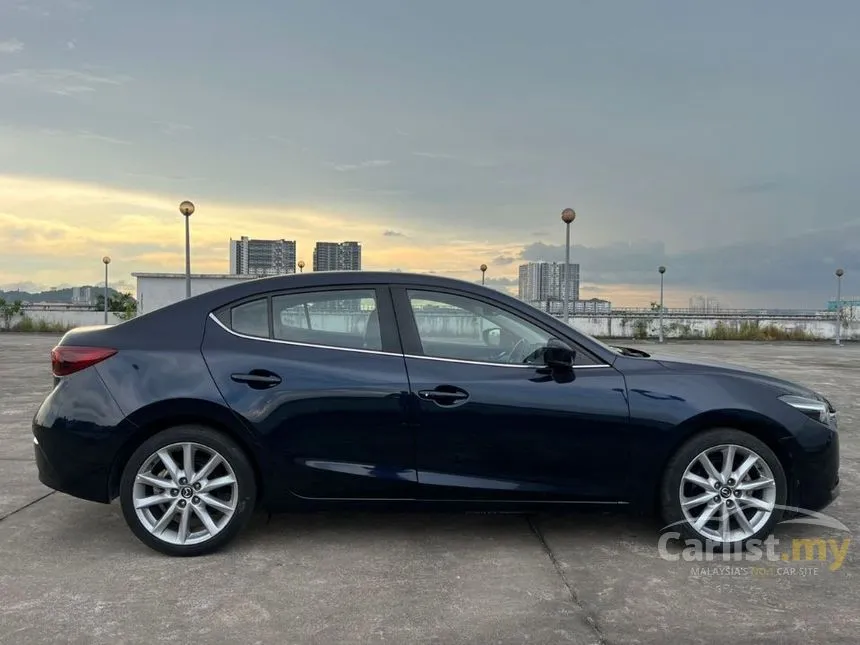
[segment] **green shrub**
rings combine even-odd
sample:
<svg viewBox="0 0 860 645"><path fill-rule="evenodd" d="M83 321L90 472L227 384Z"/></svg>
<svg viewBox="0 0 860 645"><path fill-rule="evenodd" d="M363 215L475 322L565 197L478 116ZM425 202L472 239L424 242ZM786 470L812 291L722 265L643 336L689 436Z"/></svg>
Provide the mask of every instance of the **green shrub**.
<svg viewBox="0 0 860 645"><path fill-rule="evenodd" d="M24 316L21 320L11 326L8 331L12 332L31 333L65 333L74 327L66 324L41 320L37 320Z"/></svg>
<svg viewBox="0 0 860 645"><path fill-rule="evenodd" d="M789 329L784 329L773 324L762 325L757 321L742 321L737 325L729 325L720 321L704 337L711 340L773 341L809 341L817 339L815 335L800 327L796 327Z"/></svg>

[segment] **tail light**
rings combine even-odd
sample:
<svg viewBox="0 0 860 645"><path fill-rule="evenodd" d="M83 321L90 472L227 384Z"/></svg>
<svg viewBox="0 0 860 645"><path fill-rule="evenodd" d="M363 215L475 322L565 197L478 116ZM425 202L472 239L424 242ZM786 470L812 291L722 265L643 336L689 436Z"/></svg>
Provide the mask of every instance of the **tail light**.
<svg viewBox="0 0 860 645"><path fill-rule="evenodd" d="M117 353L116 349L92 347L68 346L56 346L51 353L52 372L55 377L67 376L101 362Z"/></svg>

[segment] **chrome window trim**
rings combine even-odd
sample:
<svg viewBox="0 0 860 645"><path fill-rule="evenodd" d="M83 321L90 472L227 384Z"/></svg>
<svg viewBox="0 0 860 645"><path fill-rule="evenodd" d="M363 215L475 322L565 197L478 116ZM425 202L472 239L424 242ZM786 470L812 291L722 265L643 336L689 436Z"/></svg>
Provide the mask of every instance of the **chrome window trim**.
<svg viewBox="0 0 860 645"><path fill-rule="evenodd" d="M236 337L248 340L300 347L350 352L364 354L400 357L414 359L463 364L520 369L529 369L533 370L538 366L523 364L510 364L418 355L354 348L325 345L260 337L243 334L229 328L217 318L213 311L208 317L213 321L224 331ZM596 364L594 365L573 365L574 369L610 368L610 364Z"/></svg>
<svg viewBox="0 0 860 645"><path fill-rule="evenodd" d="M243 339L284 345L341 351L378 355L402 357L401 353L388 352L380 350L375 350L343 347L308 343L252 336L241 333L231 329L224 324L211 312L208 317L225 331L230 334Z"/></svg>

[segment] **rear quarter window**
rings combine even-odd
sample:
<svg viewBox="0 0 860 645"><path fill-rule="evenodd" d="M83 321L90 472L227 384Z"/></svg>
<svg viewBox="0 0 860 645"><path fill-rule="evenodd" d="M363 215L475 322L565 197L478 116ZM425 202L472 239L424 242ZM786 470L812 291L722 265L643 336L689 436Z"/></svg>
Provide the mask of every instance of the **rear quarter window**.
<svg viewBox="0 0 860 645"><path fill-rule="evenodd" d="M229 308L225 311L227 320L224 320L225 316L218 317L227 324L229 328L238 333L261 338L270 338L269 325L268 302L266 298L243 303Z"/></svg>

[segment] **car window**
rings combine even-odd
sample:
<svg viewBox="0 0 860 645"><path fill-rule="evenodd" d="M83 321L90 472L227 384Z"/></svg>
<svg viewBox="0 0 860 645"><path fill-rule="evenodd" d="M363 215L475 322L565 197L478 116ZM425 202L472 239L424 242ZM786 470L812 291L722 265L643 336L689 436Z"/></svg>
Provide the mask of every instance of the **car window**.
<svg viewBox="0 0 860 645"><path fill-rule="evenodd" d="M268 305L266 297L235 306L230 309L230 317L229 324L230 328L238 333L256 337L269 338L269 324Z"/></svg>
<svg viewBox="0 0 860 645"><path fill-rule="evenodd" d="M546 347L552 335L520 317L478 300L458 295L417 290L407 290L424 355L433 357L488 362L529 364L542 361L537 350Z"/></svg>
<svg viewBox="0 0 860 645"><path fill-rule="evenodd" d="M276 296L272 298L274 339L347 348L382 350L382 341L375 293L373 289L309 292Z"/></svg>

